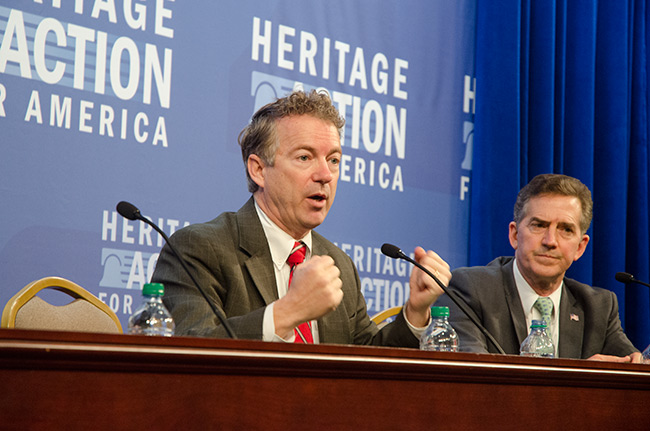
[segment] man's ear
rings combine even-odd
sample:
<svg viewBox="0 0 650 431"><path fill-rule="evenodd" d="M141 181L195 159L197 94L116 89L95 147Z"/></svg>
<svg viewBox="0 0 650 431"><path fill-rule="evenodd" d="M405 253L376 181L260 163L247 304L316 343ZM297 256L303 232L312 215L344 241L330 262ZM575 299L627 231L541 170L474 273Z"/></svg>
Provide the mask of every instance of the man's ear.
<svg viewBox="0 0 650 431"><path fill-rule="evenodd" d="M256 154L252 154L248 157L247 164L247 169L249 174L251 178L260 188L264 188L265 174L265 168L266 166L262 159Z"/></svg>
<svg viewBox="0 0 650 431"><path fill-rule="evenodd" d="M514 250L517 250L518 245L517 234L518 236L517 226L516 222L512 221L511 221L509 225L509 239L510 243Z"/></svg>
<svg viewBox="0 0 650 431"><path fill-rule="evenodd" d="M590 238L587 234L583 234L576 253L574 257L574 261L577 261L584 253L589 242Z"/></svg>

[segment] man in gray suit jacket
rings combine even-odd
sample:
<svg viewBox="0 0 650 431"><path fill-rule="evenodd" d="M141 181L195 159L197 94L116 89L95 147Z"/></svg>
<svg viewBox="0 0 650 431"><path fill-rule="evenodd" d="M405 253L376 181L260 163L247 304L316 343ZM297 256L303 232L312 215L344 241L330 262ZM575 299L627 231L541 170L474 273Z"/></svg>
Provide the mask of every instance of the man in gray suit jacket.
<svg viewBox="0 0 650 431"><path fill-rule="evenodd" d="M577 179L563 175L548 174L537 176L519 192L514 210L514 219L509 226L509 238L516 256L497 258L484 267L460 268L454 270L449 289L451 295L456 295L470 307L472 313L493 336L507 354L519 354L520 345L527 336L531 321L542 318L542 312L535 307L538 298L550 298L552 302L549 327L558 357L591 359L624 362L640 362L641 355L623 332L619 318L617 298L613 292L589 286L565 277L565 273L572 263L582 256L589 241L587 231L591 222L593 206L590 190ZM497 349L455 305L450 303L452 325L459 334L460 351L498 353ZM440 303L452 302L444 296Z"/></svg>
<svg viewBox="0 0 650 431"><path fill-rule="evenodd" d="M241 338L291 342L300 339L296 328L306 323L315 343L372 344L417 347L419 335L429 323L430 307L443 292L422 270L414 269L410 279L410 296L402 312L393 323L379 330L368 317L357 271L349 256L312 230L323 222L335 197L341 155L340 132L345 123L326 95L315 92L308 93L296 92L260 109L240 135L239 140L252 198L236 213L224 213L208 223L192 225L176 232L170 239L212 301L223 312L236 335ZM166 245L161 252L151 281L164 283L166 291L164 300L175 321L177 335L226 337L226 332ZM415 259L433 272L446 284L450 278L449 266L436 253L416 247ZM286 259L297 248L306 248L306 260L292 270Z"/></svg>

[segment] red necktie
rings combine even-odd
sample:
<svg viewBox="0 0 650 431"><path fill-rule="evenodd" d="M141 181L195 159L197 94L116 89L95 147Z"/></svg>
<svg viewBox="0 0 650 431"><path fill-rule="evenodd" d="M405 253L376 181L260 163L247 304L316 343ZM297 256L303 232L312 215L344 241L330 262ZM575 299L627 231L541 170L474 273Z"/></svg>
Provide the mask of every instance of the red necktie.
<svg viewBox="0 0 650 431"><path fill-rule="evenodd" d="M288 286L290 287L294 270L296 266L304 261L306 252L306 247L304 243L300 242L295 242L294 246L286 262L291 266ZM313 343L313 339L310 322L305 322L294 328L295 336L295 343Z"/></svg>

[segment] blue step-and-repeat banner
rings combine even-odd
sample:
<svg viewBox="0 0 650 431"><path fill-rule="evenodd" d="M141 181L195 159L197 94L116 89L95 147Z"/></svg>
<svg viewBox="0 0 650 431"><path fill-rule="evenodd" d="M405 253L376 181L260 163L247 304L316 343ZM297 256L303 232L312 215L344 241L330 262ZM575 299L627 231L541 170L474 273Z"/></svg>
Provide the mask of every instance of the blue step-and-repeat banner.
<svg viewBox="0 0 650 431"><path fill-rule="evenodd" d="M93 292L116 312L124 324L140 300L139 290L151 275L163 241L144 223L125 220L115 210L116 202L129 200L168 234L188 224L210 220L223 211L235 211L249 198L237 136L258 107L295 89L326 89L346 120L340 178L336 200L325 223L317 229L351 256L358 267L370 314L406 301L410 267L381 255L381 244L390 241L410 254L417 244L436 251L454 267L466 264L475 93L474 64L475 1L302 1L178 0L4 0L0 8L0 306L29 282L51 274L68 278Z"/></svg>

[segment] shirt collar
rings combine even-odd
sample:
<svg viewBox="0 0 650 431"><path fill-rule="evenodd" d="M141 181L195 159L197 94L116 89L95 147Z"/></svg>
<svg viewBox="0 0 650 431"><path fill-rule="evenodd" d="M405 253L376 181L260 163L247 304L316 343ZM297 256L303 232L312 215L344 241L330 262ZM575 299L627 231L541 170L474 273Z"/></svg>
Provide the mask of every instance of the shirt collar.
<svg viewBox="0 0 650 431"><path fill-rule="evenodd" d="M533 307L535 302L539 296L532 288L525 279L519 270L516 259L513 262L513 270L516 286L526 315L532 314ZM549 297L553 302L553 316L556 316L559 308L564 282L562 281L561 285Z"/></svg>
<svg viewBox="0 0 650 431"><path fill-rule="evenodd" d="M285 265L290 253L293 248L295 241L302 241L307 247L305 260L310 257L312 248L312 236L310 230L303 238L297 239L293 238L274 223L255 201L255 208L265 233L270 250L272 259L276 268L280 269Z"/></svg>

